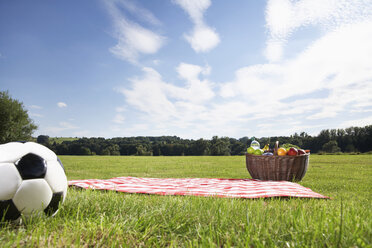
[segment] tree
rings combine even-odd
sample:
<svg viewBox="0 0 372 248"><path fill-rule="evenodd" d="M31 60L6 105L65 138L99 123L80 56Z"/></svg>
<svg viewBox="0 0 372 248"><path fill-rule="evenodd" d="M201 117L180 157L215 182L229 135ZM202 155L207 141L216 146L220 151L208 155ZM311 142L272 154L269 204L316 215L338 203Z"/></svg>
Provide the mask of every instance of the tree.
<svg viewBox="0 0 372 248"><path fill-rule="evenodd" d="M191 146L190 149L190 154L193 155L208 155L209 153L209 147L210 145L208 140L201 139L197 139L199 140L194 141Z"/></svg>
<svg viewBox="0 0 372 248"><path fill-rule="evenodd" d="M357 150L352 143L351 143L347 145L345 149L345 152L357 152Z"/></svg>
<svg viewBox="0 0 372 248"><path fill-rule="evenodd" d="M114 155L116 156L120 155L120 149L119 145L115 144L112 145L108 147L108 148L110 152L110 155Z"/></svg>
<svg viewBox="0 0 372 248"><path fill-rule="evenodd" d="M327 152L332 153L340 152L341 150L338 146L338 145L337 141L333 140L330 141L326 143L322 146L323 151Z"/></svg>
<svg viewBox="0 0 372 248"><path fill-rule="evenodd" d="M230 145L229 139L226 137L220 138L217 136L213 136L211 143L211 155L218 156L225 156L230 155L230 149L229 145Z"/></svg>
<svg viewBox="0 0 372 248"><path fill-rule="evenodd" d="M238 141L234 143L231 146L231 155L244 155L246 151L246 146L242 143Z"/></svg>
<svg viewBox="0 0 372 248"><path fill-rule="evenodd" d="M92 154L90 149L86 147L81 147L80 150L79 155L91 155Z"/></svg>
<svg viewBox="0 0 372 248"><path fill-rule="evenodd" d="M29 117L27 110L24 109L23 103L10 97L8 91L0 91L0 143L5 143L13 141L27 141L31 139L32 133L38 128Z"/></svg>
<svg viewBox="0 0 372 248"><path fill-rule="evenodd" d="M37 138L37 143L42 144L47 146L47 144L48 146L50 142L49 141L49 136L45 135L39 135Z"/></svg>

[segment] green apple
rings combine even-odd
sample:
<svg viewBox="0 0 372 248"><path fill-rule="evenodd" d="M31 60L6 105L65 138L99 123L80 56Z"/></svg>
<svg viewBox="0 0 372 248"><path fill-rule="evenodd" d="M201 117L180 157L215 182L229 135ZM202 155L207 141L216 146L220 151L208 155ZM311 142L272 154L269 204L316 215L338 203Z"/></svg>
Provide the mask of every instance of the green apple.
<svg viewBox="0 0 372 248"><path fill-rule="evenodd" d="M254 155L261 155L265 152L261 149L258 149L254 151Z"/></svg>
<svg viewBox="0 0 372 248"><path fill-rule="evenodd" d="M247 149L247 153L250 154L254 154L255 150L253 147L250 147Z"/></svg>

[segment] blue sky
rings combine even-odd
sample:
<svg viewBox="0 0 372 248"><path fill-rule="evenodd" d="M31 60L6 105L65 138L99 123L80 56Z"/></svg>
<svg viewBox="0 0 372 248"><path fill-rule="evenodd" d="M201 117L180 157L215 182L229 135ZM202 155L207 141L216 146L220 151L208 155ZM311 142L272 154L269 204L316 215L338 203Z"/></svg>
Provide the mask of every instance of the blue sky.
<svg viewBox="0 0 372 248"><path fill-rule="evenodd" d="M175 135L185 138L210 138L215 135L231 137L289 135L302 131L316 135L323 129L370 125L372 120L372 1L320 0L272 0L268 1L180 0L147 1L143 0L15 1L0 1L0 90L8 90L12 97L22 101L34 121L39 127L35 135L79 137L103 137Z"/></svg>

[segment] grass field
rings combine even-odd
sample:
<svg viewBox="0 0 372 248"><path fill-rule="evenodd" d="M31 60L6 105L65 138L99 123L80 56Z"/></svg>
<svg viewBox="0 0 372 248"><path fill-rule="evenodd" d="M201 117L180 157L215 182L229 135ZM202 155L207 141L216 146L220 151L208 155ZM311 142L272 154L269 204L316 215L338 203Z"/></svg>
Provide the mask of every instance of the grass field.
<svg viewBox="0 0 372 248"><path fill-rule="evenodd" d="M0 226L0 247L121 247L161 247L165 246L180 247L356 247L372 247L372 155L343 155L337 156L311 155L309 169L301 184L317 192L331 197L331 200L301 199L267 199L263 200L233 199L208 197L140 195L86 190L69 190L67 198L58 215L53 218L35 218L20 226L8 224ZM248 178L243 156L217 157L118 157L92 156L88 157L62 156L61 159L64 164L69 179L108 178L119 176L164 177L191 177Z"/></svg>

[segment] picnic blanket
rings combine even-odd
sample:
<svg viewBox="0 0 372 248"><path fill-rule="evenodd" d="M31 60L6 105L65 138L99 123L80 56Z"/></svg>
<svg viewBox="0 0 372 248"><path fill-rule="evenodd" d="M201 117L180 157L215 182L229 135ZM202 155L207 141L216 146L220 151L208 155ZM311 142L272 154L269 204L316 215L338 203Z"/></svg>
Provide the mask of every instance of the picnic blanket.
<svg viewBox="0 0 372 248"><path fill-rule="evenodd" d="M69 181L69 186L73 186L86 189L108 190L112 190L120 192L165 195L182 195L209 196L238 198L258 198L281 197L316 198L330 198L314 192L310 189L295 183L284 181L263 181L251 179L230 179L208 178L149 178L127 177L117 177L110 179L103 180L97 179L75 180Z"/></svg>

